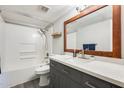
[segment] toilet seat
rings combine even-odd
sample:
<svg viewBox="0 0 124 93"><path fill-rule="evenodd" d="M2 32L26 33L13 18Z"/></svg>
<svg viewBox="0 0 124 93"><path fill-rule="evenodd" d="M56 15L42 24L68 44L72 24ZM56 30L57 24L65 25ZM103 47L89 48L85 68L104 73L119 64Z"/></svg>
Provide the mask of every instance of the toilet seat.
<svg viewBox="0 0 124 93"><path fill-rule="evenodd" d="M50 66L49 65L46 65L42 66L38 68L35 70L36 74L45 74L49 72L50 72Z"/></svg>

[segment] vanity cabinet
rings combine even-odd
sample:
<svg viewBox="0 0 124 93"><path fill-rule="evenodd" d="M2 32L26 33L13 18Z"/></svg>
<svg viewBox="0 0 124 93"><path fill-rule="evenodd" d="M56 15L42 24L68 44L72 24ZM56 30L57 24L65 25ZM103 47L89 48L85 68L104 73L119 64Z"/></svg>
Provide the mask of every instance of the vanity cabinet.
<svg viewBox="0 0 124 93"><path fill-rule="evenodd" d="M97 78L93 76L87 74L74 69L70 67L64 65L55 61L51 60L50 61L50 87L53 88L108 88L117 87L115 88L120 87L105 81Z"/></svg>
<svg viewBox="0 0 124 93"><path fill-rule="evenodd" d="M81 87L81 85L80 85L74 81L69 78L68 77L68 76L63 73L60 72L55 69L56 68L51 67L51 71L50 76L51 74L50 86L53 88L72 88Z"/></svg>

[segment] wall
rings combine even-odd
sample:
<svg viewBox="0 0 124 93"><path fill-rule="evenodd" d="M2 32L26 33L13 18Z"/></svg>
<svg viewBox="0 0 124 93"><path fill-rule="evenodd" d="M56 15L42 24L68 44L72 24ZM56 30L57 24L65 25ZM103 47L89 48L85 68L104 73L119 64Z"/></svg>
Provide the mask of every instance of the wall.
<svg viewBox="0 0 124 93"><path fill-rule="evenodd" d="M3 69L4 68L3 70L4 72L14 70L30 67L38 64L41 62L41 56L42 56L40 52L43 52L43 50L41 50L43 46L41 46L42 44L42 42L40 38L41 38L38 32L37 33L38 29L26 27L18 25L9 24L5 24L5 29L4 34L5 46L4 44L5 50L5 61L3 67L4 65Z"/></svg>
<svg viewBox="0 0 124 93"><path fill-rule="evenodd" d="M4 26L4 22L1 16L0 17L0 71L1 69L1 62L3 58L3 53L2 55L3 49L3 34Z"/></svg>
<svg viewBox="0 0 124 93"><path fill-rule="evenodd" d="M122 46L121 50L122 48L122 58L124 58L124 5L120 8L122 8L121 11L121 39L122 43L121 41Z"/></svg>
<svg viewBox="0 0 124 93"><path fill-rule="evenodd" d="M64 50L63 52L64 48L64 44L63 46L64 40L63 36L64 32L63 34L64 28L63 24L65 24L63 22L71 17L72 17L76 14L77 14L76 10L74 9L71 10L67 13L68 14L62 17L54 23L54 25L50 28L53 28L53 31L58 32L62 32L62 36L59 38L55 38L52 40L53 44L52 42L53 47L52 45L53 53L62 54L63 54Z"/></svg>
<svg viewBox="0 0 124 93"><path fill-rule="evenodd" d="M35 69L40 65L42 61L44 56L43 54L44 50L43 41L41 38L41 37L37 31L40 29L38 29L32 28L18 25L10 24L5 23L2 19L1 17L0 20L0 54L2 55L2 59L1 64L2 72L0 75L0 87L10 87L26 82L38 77L35 75ZM50 49L49 50L50 52Z"/></svg>

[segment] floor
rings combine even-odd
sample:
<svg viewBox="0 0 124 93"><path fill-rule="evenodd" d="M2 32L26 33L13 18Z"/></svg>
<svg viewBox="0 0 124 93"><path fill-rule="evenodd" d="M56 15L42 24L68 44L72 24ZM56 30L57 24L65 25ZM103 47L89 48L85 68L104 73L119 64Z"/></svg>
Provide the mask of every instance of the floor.
<svg viewBox="0 0 124 93"><path fill-rule="evenodd" d="M12 87L13 88L48 88L48 86L42 87L39 86L39 78L34 80L21 84L20 84L16 86Z"/></svg>

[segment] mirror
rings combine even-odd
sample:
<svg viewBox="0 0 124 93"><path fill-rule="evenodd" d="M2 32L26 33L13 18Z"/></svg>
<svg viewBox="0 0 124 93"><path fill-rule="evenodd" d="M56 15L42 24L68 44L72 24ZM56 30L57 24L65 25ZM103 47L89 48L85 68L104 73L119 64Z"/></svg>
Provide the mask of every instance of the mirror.
<svg viewBox="0 0 124 93"><path fill-rule="evenodd" d="M68 26L66 26L67 32L67 48L70 49L82 49L87 50L104 51L112 51L112 6L108 6L104 8L91 14L77 20L66 25Z"/></svg>
<svg viewBox="0 0 124 93"><path fill-rule="evenodd" d="M115 21L114 17L117 16L117 12L118 12L118 16L119 18L119 13L121 13L117 11L118 6L114 6L114 9L112 5L108 6L104 5L105 6L92 6L87 8L78 15L64 22L65 26L64 24L65 32L64 30L65 34L65 52L73 52L73 51L75 48L77 52L81 50L84 50L86 54L97 55L103 56L116 57L120 58L121 55L120 46L120 39L118 41L117 37L120 38L119 35L120 33L120 19L119 19L116 17L118 20L116 20L116 27L118 24L118 28L115 28L114 25L115 25L114 21ZM116 50L114 50L115 48L119 50L118 51L118 52L115 56L114 53ZM117 34L115 38L115 31L116 29L116 35L118 30L118 33L119 31L118 36ZM115 45L115 41L116 39L116 44L119 44L117 45ZM118 46L119 48L117 48L115 47ZM116 15L115 14L116 12Z"/></svg>

